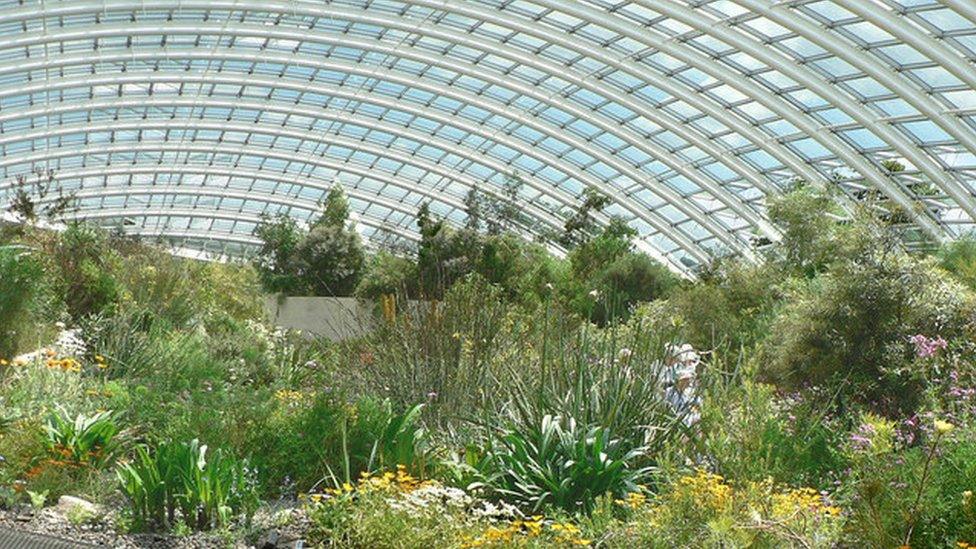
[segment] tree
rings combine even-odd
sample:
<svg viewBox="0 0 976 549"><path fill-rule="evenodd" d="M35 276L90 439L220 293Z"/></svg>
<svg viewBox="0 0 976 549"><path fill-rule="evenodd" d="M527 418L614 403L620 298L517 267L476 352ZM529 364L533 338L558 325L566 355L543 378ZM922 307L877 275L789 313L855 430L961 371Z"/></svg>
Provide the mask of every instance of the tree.
<svg viewBox="0 0 976 549"><path fill-rule="evenodd" d="M787 269L810 277L821 271L836 257L841 243L838 234L842 229L835 216L830 215L837 209L833 199L823 191L802 185L770 202L768 210L771 221L782 229L783 236L778 249L782 254L781 260Z"/></svg>
<svg viewBox="0 0 976 549"><path fill-rule="evenodd" d="M55 172L51 170L34 170L32 179L25 175L17 176L13 189L13 196L8 207L10 212L27 223L32 224L40 220L57 221L74 206L75 198L73 193L65 194L61 188L55 184Z"/></svg>
<svg viewBox="0 0 976 549"><path fill-rule="evenodd" d="M559 244L568 249L572 249L585 243L597 235L598 227L594 215L600 212L610 204L610 198L588 187L584 192L583 200L572 215L565 221L563 234L559 237Z"/></svg>
<svg viewBox="0 0 976 549"><path fill-rule="evenodd" d="M475 231L480 231L482 222L481 199L477 188L471 188L467 194L464 203L467 217L465 228Z"/></svg>
<svg viewBox="0 0 976 549"><path fill-rule="evenodd" d="M359 235L353 227L348 226L349 204L342 187L336 184L329 192L323 206L323 214L313 223L310 231L306 234L294 220L286 216L279 216L273 219L265 218L256 230L256 234L264 243L258 255L257 265L265 288L273 292L347 296L352 294L357 285L365 264L365 255Z"/></svg>
<svg viewBox="0 0 976 549"><path fill-rule="evenodd" d="M506 175L501 198L493 197L486 197L488 218L488 234L499 234L512 231L517 226L528 224L527 218L518 202L521 190L525 184L525 180L516 173Z"/></svg>
<svg viewBox="0 0 976 549"><path fill-rule="evenodd" d="M365 255L359 235L352 229L323 223L315 226L296 248L292 263L294 272L302 282L304 291L312 295L347 296L352 295L360 279L365 263Z"/></svg>
<svg viewBox="0 0 976 549"><path fill-rule="evenodd" d="M325 200L324 207L324 211L321 217L315 222L315 226L327 225L328 226L344 228L349 218L349 204L343 188L340 184L335 184L330 190Z"/></svg>
<svg viewBox="0 0 976 549"><path fill-rule="evenodd" d="M293 219L284 215L279 215L273 218L264 215L254 234L264 242L255 261L262 283L266 290L273 292L290 293L298 291L301 286L300 278L295 271L293 262L299 245L305 236Z"/></svg>

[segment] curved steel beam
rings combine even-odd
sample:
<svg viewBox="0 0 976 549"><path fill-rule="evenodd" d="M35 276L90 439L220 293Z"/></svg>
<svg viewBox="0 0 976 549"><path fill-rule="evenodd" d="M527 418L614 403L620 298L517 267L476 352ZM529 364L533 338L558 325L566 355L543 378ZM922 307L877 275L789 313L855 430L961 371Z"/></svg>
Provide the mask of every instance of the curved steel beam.
<svg viewBox="0 0 976 549"><path fill-rule="evenodd" d="M944 4L965 17L976 25L976 3L974 3L970 0L941 0L941 3Z"/></svg>
<svg viewBox="0 0 976 549"><path fill-rule="evenodd" d="M75 126L63 126L0 137L0 143L9 141L30 140L75 133L120 130L160 129L173 128L224 130L282 136L309 141L315 141L326 144L333 143L360 150L366 149L368 142L332 134L326 139L314 136L303 129L285 128L265 128L246 123L232 124L228 122L200 119L190 122L183 120L155 121L140 120L131 121L107 121L99 123L85 123ZM363 127L381 128L392 133L406 136L418 142L440 142L427 134L411 134L411 130L400 126L377 122L375 119L339 114L336 119L349 123L359 122ZM452 150L447 148L451 143L446 143L439 148L461 156L467 155L469 160L486 165L498 171L503 171L504 167L485 157L471 155L462 150ZM417 157L411 155L405 162L420 166L428 171L435 171L446 177L451 178L453 172L435 163L421 163ZM398 152L396 149L369 147L368 151L374 155L391 157L390 153ZM282 158L292 161L303 161L291 152ZM539 191L551 195L551 191L543 187ZM319 111L318 117L325 117L325 111ZM562 226L554 221L553 228ZM0 161L0 166L8 164ZM566 205L572 204L567 199Z"/></svg>
<svg viewBox="0 0 976 549"><path fill-rule="evenodd" d="M723 21L705 19L702 13L676 4L671 0L658 1L651 3L644 0L636 0L639 4L662 13L695 29L733 46L772 67L824 98L856 120L866 129L878 136L925 174L932 183L938 186L956 201L956 203L976 222L976 202L971 193L960 186L955 181L945 177L941 167L899 131L883 121L863 105L814 73L810 68L800 65L792 58L759 42Z"/></svg>
<svg viewBox="0 0 976 549"><path fill-rule="evenodd" d="M917 27L905 21L903 17L897 15L893 12L873 4L863 4L859 2L846 2L843 7L875 25L910 45L923 55L927 56L963 82L971 89L976 89L976 66L953 51L943 42L935 39L927 33L919 32Z"/></svg>
<svg viewBox="0 0 976 549"><path fill-rule="evenodd" d="M136 195L165 195L204 196L255 201L317 212L321 207L318 201L269 192L252 190L241 191L223 187L184 185L127 185L104 187L99 189L83 186L73 196L80 199ZM58 171L53 176L55 180L81 179L119 175L153 175L163 173L170 174L230 177L238 177L304 186L327 192L333 185L323 184L296 183L294 174L239 168L228 169L216 166L177 165L173 166L123 166L99 167L76 170ZM370 204L374 204L415 217L418 210L416 206L391 199L353 187L345 186L344 190L348 196ZM380 170L372 170L346 163L330 163L320 159L320 164L330 164L339 172L351 172L376 179ZM445 203L444 195L436 195L424 189L419 190L400 187L406 191L424 195ZM463 204L447 198L448 204L459 209L465 208ZM553 244L549 246L554 253L566 253L557 245ZM12 183L0 184L0 192L12 187ZM38 199L39 204L52 202L58 198ZM399 186L393 178L385 178L390 185ZM306 180L315 179L307 176Z"/></svg>
<svg viewBox="0 0 976 549"><path fill-rule="evenodd" d="M870 55L850 42L838 40L836 34L827 32L824 27L815 24L806 18L797 15L784 4L766 0L733 0L745 7L796 33L862 71L896 93L900 97L926 116L950 135L957 139L966 149L976 154L976 131L962 123L958 118L947 113L944 108L921 89L880 61L876 56ZM976 2L969 5L976 13Z"/></svg>
<svg viewBox="0 0 976 549"><path fill-rule="evenodd" d="M437 95L451 97L459 101L508 118L585 151L626 176L639 185L652 175L637 169L604 151L591 147L587 141L537 118L514 111L506 105L489 102L483 98L467 91L446 87L441 84L424 82L420 79L385 69L375 68L340 61L307 59L294 56L276 56L269 53L209 52L195 52L188 50L173 54L181 58L228 59L301 65L336 70L372 78L379 78L405 86L424 89ZM702 212L699 206L665 185L645 186L647 190L657 195L693 220L731 249L751 259L756 259L753 251L727 228L720 226ZM665 233L673 233L669 228L658 227L659 223L651 220L643 211L628 204L626 197L599 180L591 178L588 185L613 199L618 205ZM79 79L60 78L53 82L23 86L15 90L8 89L0 90L0 96L23 93L30 89L53 89L69 87ZM112 84L136 80L131 77L136 74L127 72L113 75L96 75L82 79L87 85ZM572 113L599 127L602 123L594 119L591 112L570 104L560 103L553 106ZM197 78L207 82L217 81L226 73L202 74L179 73L180 78L173 81L190 81ZM520 91L539 100L551 101L551 97L531 87L518 84ZM514 87L510 80L484 74L485 78L497 79L499 84ZM146 78L138 79L140 83L159 80L160 73L153 72ZM515 149L521 145L509 140L505 145ZM305 88L312 89L323 84L309 82ZM743 214L759 219L754 212L743 210ZM581 174L577 168L563 172ZM151 58L158 58L160 52L153 52ZM89 63L97 60L96 56L87 58ZM125 56L130 59L139 54ZM779 233L771 233L775 238Z"/></svg>
<svg viewBox="0 0 976 549"><path fill-rule="evenodd" d="M167 23L147 27L136 25L99 25L74 28L60 32L54 36L47 33L25 33L0 41L0 49L19 48L59 40L152 34L178 35L182 34L199 35L223 34L268 39L284 39L327 44L378 52L440 66L484 79L484 68L464 61L431 56L429 52L401 44L389 45L381 41L361 39L349 36L332 36L295 29L243 24L228 25L199 23L174 25ZM644 115L701 148L767 194L779 191L741 160L731 160L714 144L659 110L651 110L631 97L605 85L594 84L590 78L573 70L502 44L491 47L492 52L574 83L596 94L609 97L631 110ZM605 118L598 111L593 114L603 122L603 131L610 131L631 145L665 164L695 183L756 227L768 238L778 238L778 231L737 196L723 188L720 182L675 160L667 150L634 134L631 130ZM330 13L330 17L341 15L354 21L363 20L397 29L409 26L397 18L357 13L344 9L342 13ZM469 43L474 42L469 34L435 28L424 29L425 34L448 40L463 40ZM18 67L18 72L29 70L31 62ZM132 55L120 55L119 60L131 60ZM510 79L501 81L510 86L516 84ZM59 66L64 66L65 59L59 58Z"/></svg>
<svg viewBox="0 0 976 549"><path fill-rule="evenodd" d="M447 205L456 210L462 210L466 207L463 202L443 193L437 193L427 188L406 186L384 170L373 168L367 168L348 162L334 162L325 157L317 157L316 165L322 166L342 172L351 172L365 178L369 178L400 189L406 192L418 194ZM75 171L55 173L55 179L67 179L71 177L93 177L101 174L110 175L180 172L199 174L215 174L215 170L204 170L191 165L184 166L131 166L99 168L97 172L90 170L86 173ZM310 176L258 170L236 168L232 171L220 172L220 175L229 176L250 177L311 188L325 192L332 188L331 184L314 182L315 177ZM354 187L347 194L353 195L359 193L356 197L362 200L380 203L389 200L379 195L363 193ZM529 205L527 209L542 216L540 220L548 222L554 230L562 226L556 218L548 217L548 213ZM0 183L0 191L13 186L14 183ZM406 213L416 214L416 208L400 210ZM393 201L402 208L409 206L402 203ZM392 209L400 209L389 206Z"/></svg>
<svg viewBox="0 0 976 549"><path fill-rule="evenodd" d="M919 212L914 203L901 189L894 185L873 165L852 148L811 118L742 74L725 67L691 48L679 44L669 37L660 36L656 31L616 18L607 17L608 13L571 0L538 0L539 4L607 28L615 32L672 56L733 87L792 123L813 138L884 193L896 203L937 241L943 241L945 233L928 211Z"/></svg>
<svg viewBox="0 0 976 549"><path fill-rule="evenodd" d="M7 121L37 116L52 116L67 112L86 111L107 108L152 107L163 106L200 105L200 100L184 99L177 99L171 96L164 95L133 99L96 100L82 103L64 103L23 110L13 109L0 113L0 123ZM339 170L349 171L361 176L371 178L392 186L416 193L451 206L456 209L465 209L463 202L443 193L438 193L423 187L408 187L384 170L373 167L363 168L347 163L331 163L322 156L317 164ZM564 221L533 203L529 203L525 207L532 216L555 230L561 230ZM261 108L269 111L303 115L321 118L324 111L312 109L297 110L297 106L289 107L285 104L265 102ZM449 178L467 188L477 188L479 192L504 200L504 196L492 187L474 184L467 180L457 179L458 171ZM255 108L257 104L244 101L221 101L211 98L202 106L214 106L228 108ZM326 190L332 187L293 181L290 183ZM430 136L423 133L423 139L414 136L413 139L426 141ZM352 96L355 94L341 89L342 95ZM419 116L424 111L415 109ZM370 122L370 127L375 127L376 122ZM392 100L383 104L396 104ZM4 188L4 184L0 183L0 191ZM566 201L563 205L569 205L572 201ZM341 115L334 115L333 120ZM398 131L404 128L397 126Z"/></svg>
<svg viewBox="0 0 976 549"><path fill-rule="evenodd" d="M67 220L92 220L131 217L145 220L152 217L169 218L200 218L214 220L220 219L239 222L259 224L263 221L260 215L252 215L242 212L229 212L216 208L141 208L126 207L122 208L101 208L97 210L82 210L66 213L63 217ZM414 233L387 224L380 220L374 220L368 217L358 219L359 223L381 230L394 232L400 236L415 241L419 241L419 236Z"/></svg>
<svg viewBox="0 0 976 549"><path fill-rule="evenodd" d="M293 103L274 102L270 101L221 100L215 97L204 99L188 99L181 96L160 95L135 98L122 98L84 102L61 103L26 109L11 109L0 113L0 123L37 116L51 116L69 112L127 108L194 105L244 109L258 108L271 112L277 112L345 122L354 119L361 120L360 126L373 128L382 127L387 131L399 135L409 135L410 139L421 142L427 142L434 136L395 124L361 116L299 106ZM402 103L380 96L376 96L368 102L388 108L393 108L419 116L431 118L445 124L453 124L474 135L479 135L488 139L492 135L482 127L468 123L463 119L450 117L435 111L427 111L407 103ZM549 212L538 208L534 203L526 206L534 216L554 229L560 229L563 222ZM387 178L389 183L452 205L460 209L464 207L462 203L421 188L408 188ZM479 191L499 199L506 199L498 191L488 186L479 186L468 181L457 180L454 176L443 175L469 188L477 187ZM356 98L356 92L337 88L329 94L339 97ZM573 197L556 195L556 199L564 206L570 207L575 203ZM260 86L260 80L243 77L236 81L243 85L257 82ZM530 185L541 193L551 195L551 188ZM18 140L17 134L10 133L8 142Z"/></svg>
<svg viewBox="0 0 976 549"><path fill-rule="evenodd" d="M538 149L527 146L520 142L508 141L502 144L535 158L544 164L564 165L563 172L569 174L574 173L588 185L616 199L622 207L674 240L688 252L703 262L709 259L679 231L674 230L671 222L662 218L653 210L645 210L621 199L618 193L609 190L603 182L597 180L588 174L582 174L573 166L566 165L566 161ZM227 78L220 74L210 75L203 75L160 73L128 73L79 79L59 79L54 85L60 87L71 87L76 82L82 82L86 85L95 85L99 82L118 84L128 82L137 82L141 83L198 81L239 83L239 77ZM510 166L503 166L482 154L478 155L452 144L446 150L488 166L501 174L511 171ZM555 198L566 206L573 207L576 203L575 197L570 197L551 187L542 187L531 180L526 181L543 194ZM307 132L291 133L290 137L305 139L313 138ZM241 131L261 133L260 126L251 124ZM251 77L247 80L254 85L262 85L262 81L258 78ZM444 177L452 178L451 172L443 172ZM430 134L424 134L423 140L431 140ZM399 134L409 130L400 126ZM0 96L9 92L0 89ZM184 121L189 127L193 127L189 121ZM357 148L356 144L350 144L351 148ZM147 120L142 126L152 123ZM320 117L327 111L320 111ZM275 82L271 78L268 83Z"/></svg>
<svg viewBox="0 0 976 549"><path fill-rule="evenodd" d="M259 247L264 243L258 238L219 231L163 230L157 229L148 229L139 227L131 229L125 228L123 230L125 234L139 236L173 239L196 239L212 241L223 243L228 243L228 242Z"/></svg>
<svg viewBox="0 0 976 549"><path fill-rule="evenodd" d="M292 153L284 151L277 151L272 149L251 147L231 147L225 143L186 143L180 144L172 143L152 142L132 143L105 145L98 145L73 149L65 148L25 155L12 155L0 159L0 167L21 163L27 164L50 159L82 155L111 153L116 152L138 152L149 151L211 153L247 155L290 161L296 161ZM381 149L371 144L334 136L333 142L340 143L344 146L373 153L378 156L389 155L390 149ZM687 273L689 268L668 255L657 250L650 255L680 273ZM426 171L446 172L445 177L451 177L450 172L416 157L412 156L401 161L418 166ZM299 162L311 165L321 165L317 158L310 158ZM701 251L693 247L685 251L697 259ZM665 233L668 238L674 238L675 234ZM680 242L676 241L680 248Z"/></svg>
<svg viewBox="0 0 976 549"><path fill-rule="evenodd" d="M327 7L303 2L284 2L270 0L261 4L258 9L296 15L358 21L434 37L453 43L471 47L535 67L603 95L609 95L622 104L669 129L705 150L761 189L775 192L775 186L764 185L762 176L757 177L752 167L733 154L710 147L710 140L695 137L695 133L683 133L684 122L670 123L670 115L659 116L659 112L617 90L573 69L548 63L540 64L545 60L503 43L489 42L477 36L434 25L418 25L416 20L331 5ZM799 163L782 148L768 143L767 137L749 128L747 124L726 109L678 82L622 57L588 47L577 40L541 33L539 27L499 15L497 11L482 10L473 17L515 28L520 32L542 38L622 71L630 73L696 106L731 128L740 128L739 133L759 148L764 150L810 181L816 182L819 175ZM124 0L106 0L98 4L87 2L73 2L69 0L40 12L36 8L12 10L6 16L0 15L0 22L24 20L47 14L61 17L94 11L145 9L144 3ZM181 0L178 7L206 9L241 9L237 1L217 1L212 2ZM476 6L465 6L458 2L447 3L429 2L424 5L440 10L456 11L471 17L469 10L481 10ZM159 2L153 7L166 9L165 3ZM343 35L342 40L357 40Z"/></svg>

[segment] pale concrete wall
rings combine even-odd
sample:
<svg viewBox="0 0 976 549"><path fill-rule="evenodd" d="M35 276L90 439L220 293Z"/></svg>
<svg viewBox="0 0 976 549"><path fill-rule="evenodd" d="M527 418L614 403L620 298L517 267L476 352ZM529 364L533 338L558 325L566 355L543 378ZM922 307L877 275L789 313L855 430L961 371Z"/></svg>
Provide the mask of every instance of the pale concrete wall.
<svg viewBox="0 0 976 549"><path fill-rule="evenodd" d="M283 328L299 330L311 335L320 336L336 341L362 336L372 330L377 320L372 304L347 297L293 297L269 296L265 302L266 311L271 322Z"/></svg>

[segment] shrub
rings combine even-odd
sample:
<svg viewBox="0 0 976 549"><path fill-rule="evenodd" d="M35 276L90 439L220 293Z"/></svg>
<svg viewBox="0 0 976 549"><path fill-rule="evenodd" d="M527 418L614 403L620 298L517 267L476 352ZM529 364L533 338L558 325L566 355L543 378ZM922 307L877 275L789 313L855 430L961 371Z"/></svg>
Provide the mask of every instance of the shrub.
<svg viewBox="0 0 976 549"><path fill-rule="evenodd" d="M768 325L772 320L779 305L782 281L775 270L765 266L757 266L733 259L721 261L701 274L701 280L694 284L683 286L673 291L668 300L670 312L681 329L682 339L697 349L710 349L724 347L734 350L752 346L768 334Z"/></svg>
<svg viewBox="0 0 976 549"><path fill-rule="evenodd" d="M313 228L297 247L293 261L294 271L302 280L303 291L311 295L348 296L352 295L358 283L365 264L365 256L358 233L342 226L320 225Z"/></svg>
<svg viewBox="0 0 976 549"><path fill-rule="evenodd" d="M38 288L43 272L40 264L27 249L17 246L0 246L0 308L0 357L9 357L17 351L18 340L25 331L24 328L30 320L28 315L32 299Z"/></svg>
<svg viewBox="0 0 976 549"><path fill-rule="evenodd" d="M971 290L976 290L976 235L971 234L946 244L938 251L937 256L940 266L947 271L957 280Z"/></svg>
<svg viewBox="0 0 976 549"><path fill-rule="evenodd" d="M829 214L840 213L836 203L827 193L810 186L799 186L787 193L772 200L769 205L769 215L772 222L783 230L783 238L775 250L781 254L781 264L787 271L809 277L826 268L829 264L837 261L839 255L845 244L846 232L845 227L836 221L836 217Z"/></svg>
<svg viewBox="0 0 976 549"><path fill-rule="evenodd" d="M416 273L415 263L409 259L397 256L385 251L381 251L371 257L363 276L357 286L355 293L357 297L364 299L377 299L384 295L393 295L406 297L415 295Z"/></svg>
<svg viewBox="0 0 976 549"><path fill-rule="evenodd" d="M257 228L256 235L264 241L255 261L265 287L268 291L292 294L303 293L314 295L347 296L352 295L357 286L365 265L365 255L359 235L352 227L347 226L349 214L349 204L341 187L335 186L327 195L322 216L312 224L308 232L300 228L295 221L285 216L265 219Z"/></svg>
<svg viewBox="0 0 976 549"><path fill-rule="evenodd" d="M908 339L915 334L939 335L950 339L966 333L972 298L964 289L930 264L896 253L866 252L866 256L824 274L798 289L773 325L766 349L769 360L766 372L772 379L785 386L843 384L849 388L843 393L888 413L913 410L918 404L925 386L927 372L912 367L914 352Z"/></svg>
<svg viewBox="0 0 976 549"><path fill-rule="evenodd" d="M976 511L971 492L976 480L976 447L971 432L946 434L938 432L931 422L913 421L922 439L920 444L905 445L906 424L887 429L868 428L879 421L865 421L852 437L851 451L853 467L844 483L850 508L850 517L846 534L849 544L864 546L892 546L909 545L913 547L963 546L976 538Z"/></svg>
<svg viewBox="0 0 976 549"><path fill-rule="evenodd" d="M210 331L215 331L230 322L261 318L264 312L257 273L249 266L200 261L176 257L166 251L139 244L129 244L123 248L121 264L117 277L124 290L124 309L151 309L155 315L174 327L186 327L201 323Z"/></svg>
<svg viewBox="0 0 976 549"><path fill-rule="evenodd" d="M238 514L250 515L257 506L257 495L247 464L219 449L207 456L207 447L195 440L185 443L164 442L154 450L142 445L137 447L134 460L120 465L117 471L120 487L128 502L134 522L138 528L171 528L178 518L193 529L206 529L226 525Z"/></svg>
<svg viewBox="0 0 976 549"><path fill-rule="evenodd" d="M107 235L97 227L73 222L60 236L55 247L52 259L54 267L58 270L60 286L68 312L76 319L100 312L115 304L120 295L121 289L114 275L114 271L120 260L119 256L110 244Z"/></svg>
<svg viewBox="0 0 976 549"><path fill-rule="evenodd" d="M298 274L294 272L292 265L296 250L304 235L298 226L296 221L284 214L274 218L264 218L255 231L255 235L263 241L262 246L256 257L255 264L260 274L261 281L265 289L270 292L290 294L299 291L301 281Z"/></svg>
<svg viewBox="0 0 976 549"><path fill-rule="evenodd" d="M419 425L420 406L401 413L389 402L363 398L350 405L342 395L333 392L309 393L281 389L274 404L265 408L255 421L243 446L252 458L266 493L277 495L310 490L327 478L339 483L352 481L361 473L401 465L418 474L423 474L427 467L425 431Z"/></svg>
<svg viewBox="0 0 976 549"><path fill-rule="evenodd" d="M815 490L778 485L769 481L734 484L718 475L700 470L693 474L680 477L670 488L650 501L637 494L617 503L630 513L630 527L623 530L623 535L611 545L619 547L644 547L659 548L682 547L792 547L829 548L838 546L844 522L840 509Z"/></svg>
<svg viewBox="0 0 976 549"><path fill-rule="evenodd" d="M825 391L808 390L785 397L779 396L771 386L755 382L750 362L756 358L752 356L727 380L720 369L725 365L722 357L714 357L702 378L703 403L697 433L682 450L683 457L694 460L698 456L707 456L715 471L727 477L743 481L760 481L770 478L778 483L829 488L836 475L848 465L840 449L846 437L846 425L828 415L832 395Z"/></svg>
<svg viewBox="0 0 976 549"><path fill-rule="evenodd" d="M58 412L50 414L45 424L45 429L49 453L56 459L72 465L100 468L112 462L122 449L120 430L116 424L115 417L111 411L100 412L90 416L80 414L72 418L62 407Z"/></svg>
<svg viewBox="0 0 976 549"><path fill-rule="evenodd" d="M647 302L662 298L679 283L677 277L663 265L644 254L631 252L616 259L604 267L594 279L592 286L603 294L597 301L590 318L599 323L604 324L617 318L627 318L633 306L641 302Z"/></svg>
<svg viewBox="0 0 976 549"><path fill-rule="evenodd" d="M484 475L488 487L497 495L533 513L550 508L556 508L571 511L590 511L597 498L607 493L620 497L629 492L636 491L640 482L647 478L650 470L633 465L647 448L630 446L603 427L578 425L574 419L555 416L545 416L540 423L529 428L514 426L502 430L489 447Z"/></svg>

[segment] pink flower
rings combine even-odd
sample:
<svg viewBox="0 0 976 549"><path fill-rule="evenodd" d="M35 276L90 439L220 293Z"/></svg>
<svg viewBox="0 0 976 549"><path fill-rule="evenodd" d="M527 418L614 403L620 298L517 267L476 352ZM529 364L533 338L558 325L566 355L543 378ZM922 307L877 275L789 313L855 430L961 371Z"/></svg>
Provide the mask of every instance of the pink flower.
<svg viewBox="0 0 976 549"><path fill-rule="evenodd" d="M934 338L930 338L922 334L917 334L909 338L910 342L914 345L917 358L929 358L935 356L938 352L946 349L948 345L947 341L940 336Z"/></svg>

